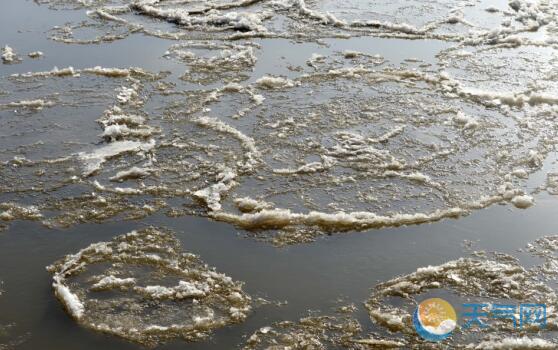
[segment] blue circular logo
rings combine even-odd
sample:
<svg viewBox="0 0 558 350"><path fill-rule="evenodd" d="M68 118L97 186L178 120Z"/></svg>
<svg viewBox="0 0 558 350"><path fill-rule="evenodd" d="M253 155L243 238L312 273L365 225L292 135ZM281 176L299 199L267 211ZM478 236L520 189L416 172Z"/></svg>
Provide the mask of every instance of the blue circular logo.
<svg viewBox="0 0 558 350"><path fill-rule="evenodd" d="M450 303L440 298L432 298L423 301L419 304L413 315L413 324L418 334L424 339L428 341L435 342L442 341L451 335L457 324L457 318L455 310Z"/></svg>

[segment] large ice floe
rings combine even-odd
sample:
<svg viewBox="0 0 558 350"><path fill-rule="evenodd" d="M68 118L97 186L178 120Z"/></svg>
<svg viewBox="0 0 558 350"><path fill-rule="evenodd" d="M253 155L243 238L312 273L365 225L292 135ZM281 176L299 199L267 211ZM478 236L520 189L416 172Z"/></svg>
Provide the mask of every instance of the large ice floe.
<svg viewBox="0 0 558 350"><path fill-rule="evenodd" d="M74 254L70 254L48 267L53 276L53 288L56 295L70 316L81 325L94 330L119 336L129 340L147 345L156 345L175 338L182 338L188 341L196 341L207 337L211 331L226 325L242 322L247 316L251 308L251 299L242 289L242 284L206 265L194 254L183 252L181 244L172 233L161 229L148 228L118 236L108 242L94 243Z"/></svg>
<svg viewBox="0 0 558 350"><path fill-rule="evenodd" d="M353 314L356 309L354 305L340 306L337 311L329 315L321 315L314 312L296 322L290 321L281 321L269 326L262 327L248 337L242 349L246 350L269 349L350 349L356 350L373 349L398 349L406 346L404 342L374 335L367 335L363 332L363 328Z"/></svg>
<svg viewBox="0 0 558 350"><path fill-rule="evenodd" d="M279 322L271 326L262 327L248 338L243 348L245 350L268 349L322 349L338 347L352 344L353 339L361 330L360 324L354 319L348 316L338 315L332 316L310 316L303 318L298 322L285 321Z"/></svg>
<svg viewBox="0 0 558 350"><path fill-rule="evenodd" d="M543 266L527 269L521 266L516 258L500 253L474 252L471 258L462 258L439 265L423 267L410 274L401 276L375 286L371 295L365 304L372 321L378 328L381 334L388 334L395 339L418 348L430 345L422 341L413 327L412 314L418 302L433 296L441 296L452 301L454 306L463 303L475 303L483 305L484 325L481 336L476 325L470 328L466 326L466 312L470 311L463 308L462 319L451 338L442 342L447 346L470 349L547 349L556 348L556 343L549 339L544 332L557 330L555 311L558 299L552 286L544 282L555 276L554 272L548 269L551 259L555 237L551 236L540 239L528 246L530 251L547 259ZM519 332L519 313L515 312L512 318L498 318L498 305L505 304L518 306L523 303L545 305L547 312L544 323L536 323L524 324Z"/></svg>
<svg viewBox="0 0 558 350"><path fill-rule="evenodd" d="M339 307L329 314L314 312L298 321L280 321L258 329L246 340L243 349L371 349L509 349L554 349L558 346L552 335L558 328L555 312L558 301L553 285L549 282L558 280L555 269L558 256L558 236L545 236L527 245L527 252L543 260L543 264L528 268L523 267L517 258L503 253L495 252L475 251L468 257L464 257L438 265L422 267L411 273L398 276L387 281L378 283L373 287L370 297L363 303L372 324L357 317L358 307L353 304ZM418 334L413 323L413 314L420 302L433 297L442 297L452 303L459 315L456 328L448 338L439 342L424 341ZM522 305L545 305L546 314L536 322L524 322L518 306ZM468 326L470 309L466 309L465 303L480 305L482 309L478 310L481 327L477 323ZM516 309L502 318L502 305Z"/></svg>
<svg viewBox="0 0 558 350"><path fill-rule="evenodd" d="M472 255L438 265L422 267L413 272L375 285L369 298L364 304L373 326L362 325L355 313L359 309L354 305L341 306L329 315L313 312L298 321L280 321L258 329L246 339L242 348L247 350L264 349L368 349L372 348L393 349L436 349L449 346L461 349L553 349L557 344L541 331L556 331L558 324L554 311L558 305L556 294L547 282L557 278L552 266L556 259L556 236L546 236L527 246L527 252L544 259L544 264L530 269L522 267L517 259L507 254L476 251ZM56 262L47 268L53 275L53 289L68 313L79 323L91 329L116 335L147 345L155 345L177 337L192 341L204 338L214 329L244 320L251 309L252 299L242 291L241 284L207 266L195 255L182 252L181 245L171 233L161 229L149 228L116 237L112 241L93 244ZM419 337L413 325L412 313L421 300L441 294L457 308L460 302L483 304L485 327L481 334L474 328L465 328L462 318L450 338L439 343L427 343ZM523 326L520 333L517 327L519 314L514 315L515 319L497 317L497 304L544 303L547 311L544 326L536 323Z"/></svg>
<svg viewBox="0 0 558 350"><path fill-rule="evenodd" d="M210 32L212 37L232 39L262 37L301 37L312 39L329 36L371 35L375 36L416 39L421 38L443 40L453 42L504 44L515 44L531 40L526 33L554 28L555 22L555 8L547 1L504 1L495 6L493 2L485 1L459 0L423 2L416 0L400 3L388 1L374 1L370 2L352 1L346 3L327 0L316 1L300 0L240 0L182 1L157 0L113 1L40 0L52 7L63 8L87 9L88 20L74 25L68 24L53 29L52 38L61 42L86 44L118 40L138 32L159 37L174 39L207 39ZM97 31L97 36L81 36L82 29L85 33ZM552 43L554 39L546 38L541 42ZM152 20L156 20L170 25L165 26Z"/></svg>
<svg viewBox="0 0 558 350"><path fill-rule="evenodd" d="M314 312L296 322L282 321L260 328L247 338L243 349L371 349L446 349L555 349L557 345L552 335L558 328L555 312L558 303L558 299L550 281L556 281L555 265L557 260L558 240L556 236L545 236L528 245L526 250L537 257L543 258L543 264L528 268L523 267L516 257L496 252L475 251L468 257L464 257L438 265L422 267L411 273L399 276L374 285L370 297L363 303L371 321L362 323L357 316L358 307L354 305L343 306L328 315ZM442 297L451 302L459 315L456 328L448 338L439 342L426 341L419 336L413 322L413 314L420 302L433 297ZM544 305L547 311L538 322L524 322L518 305ZM482 325L474 324L468 326L470 310L463 304L475 304L481 307L477 314ZM515 309L512 313L502 318L501 305Z"/></svg>

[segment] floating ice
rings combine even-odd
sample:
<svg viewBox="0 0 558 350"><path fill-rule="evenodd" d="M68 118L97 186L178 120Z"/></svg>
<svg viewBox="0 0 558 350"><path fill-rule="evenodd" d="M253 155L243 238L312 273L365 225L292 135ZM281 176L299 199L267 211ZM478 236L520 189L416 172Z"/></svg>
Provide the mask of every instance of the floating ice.
<svg viewBox="0 0 558 350"><path fill-rule="evenodd" d="M334 158L327 156L322 156L322 162L314 162L303 165L296 169L275 169L273 173L282 174L295 174L312 173L320 171L326 170L332 167L336 162Z"/></svg>
<svg viewBox="0 0 558 350"><path fill-rule="evenodd" d="M331 213L318 212L314 211L307 214L294 213L287 209L275 209L269 210L265 209L253 214L245 214L238 215L222 212L211 213L211 217L234 224L240 227L248 229L284 228L286 227L299 225L320 227L328 231L341 231L357 229L364 229L417 224L437 221L446 218L455 218L467 212L459 208L454 208L449 210L437 211L430 214L419 213L411 214L397 214L390 216L381 216L368 212L355 212L347 213L345 212Z"/></svg>
<svg viewBox="0 0 558 350"><path fill-rule="evenodd" d="M4 64L13 63L18 61L18 58L15 52L12 48L7 45L2 49L2 55L0 56Z"/></svg>
<svg viewBox="0 0 558 350"><path fill-rule="evenodd" d="M245 212L255 212L259 211L273 207L273 204L263 201L259 201L248 197L245 197L241 198L236 198L234 201L235 205L239 208L240 211Z"/></svg>
<svg viewBox="0 0 558 350"><path fill-rule="evenodd" d="M28 52L28 56L31 58L36 59L42 57L44 55L43 52L39 51L34 51L29 53Z"/></svg>
<svg viewBox="0 0 558 350"><path fill-rule="evenodd" d="M441 265L419 268L413 273L395 278L389 281L376 285L369 300L365 304L371 318L375 324L398 335L399 339L414 343L419 340L413 326L412 313L418 300L426 298L434 290L442 290L464 300L475 300L488 303L486 311L490 313L492 300L504 300L508 303L537 302L545 303L551 310L558 299L553 289L541 282L537 270L528 270L519 265L518 260L506 254L494 253L494 260L478 253L476 258L461 258ZM449 342L453 345L469 349L538 349L555 348L555 344L547 340L527 337L512 338L507 335L513 328L513 322L496 321L490 323L491 335L479 342L471 331L465 328L457 329ZM554 316L549 316L547 322L554 327ZM540 330L537 325L533 325L528 332ZM537 252L535 246L531 245L530 251ZM546 241L538 241L538 245L544 245Z"/></svg>
<svg viewBox="0 0 558 350"><path fill-rule="evenodd" d="M534 242L527 245L527 250L535 256L545 259L542 265L534 268L541 273L545 280L552 279L558 274L558 257L556 253L558 250L558 236L554 235L550 235L538 239Z"/></svg>
<svg viewBox="0 0 558 350"><path fill-rule="evenodd" d="M128 136L139 138L148 138L152 136L156 131L155 129L148 126L143 126L135 128L131 128L124 124L114 124L106 126L101 136L102 136L110 140L117 140L125 138Z"/></svg>
<svg viewBox="0 0 558 350"><path fill-rule="evenodd" d="M2 107L21 100L21 105L3 109L3 127L23 120L17 114L41 109L40 100L78 115L99 107L90 120L97 120L102 131L85 129L92 138L70 144L66 153L57 148L51 160L44 157L56 148L34 145L29 161L15 160L13 150L5 163L26 175L19 178L4 169L5 183L16 182L21 193L29 194L47 188L56 190L56 196L41 199L47 207L69 209L68 222L83 222L74 213L99 222L117 214L133 212L133 217L148 215L156 208L168 208L167 215L203 214L255 232L249 234L280 244L307 242L324 233L423 223L466 215L472 211L503 202L523 208L535 203L524 188L532 175L540 170L558 135L555 120L558 103L556 80L550 66L554 58L553 30L556 26L555 8L544 2L510 2L508 8L498 5L499 12L485 11L489 4L458 0L375 4L373 11L360 3L290 0L262 1L165 1L153 0L103 2L68 0L42 1L55 8L87 8L85 23L67 24L54 30L56 37L82 43L102 41L79 37L79 31L98 32L95 38L113 40L138 33L176 41L163 56L185 67L179 80L133 68L96 67L15 74L3 80L3 91L24 91L2 97ZM428 39L434 51L394 59L380 44L371 54L361 44L379 36L378 42L393 43L392 38ZM272 70L265 64L272 43L301 50L301 56L286 54ZM60 85L72 86L71 91L33 93L31 82L52 77ZM84 192L67 199L70 183ZM78 198L91 198L92 202L71 210ZM101 208L99 196L104 196L110 210ZM153 201L143 210L146 195ZM105 92L91 88L108 85ZM176 199L189 203L176 207ZM340 37L347 43L337 47Z"/></svg>
<svg viewBox="0 0 558 350"><path fill-rule="evenodd" d="M221 196L230 190L237 183L233 180L236 178L236 173L230 169L226 169L219 174L217 178L218 182L204 189L200 190L193 193L194 196L203 200L212 211L219 211L221 208L220 200L221 202Z"/></svg>
<svg viewBox="0 0 558 350"><path fill-rule="evenodd" d="M357 340L356 338L361 331L361 327L357 320L347 316L334 315L336 316L311 316L303 318L296 322L287 321L279 322L270 327L262 327L248 338L242 350L271 349L317 349L340 348L354 348L355 344L360 344L367 345L366 340ZM377 344L386 345L385 349L390 347L391 342L378 339Z"/></svg>
<svg viewBox="0 0 558 350"><path fill-rule="evenodd" d="M21 108L39 110L43 109L45 107L50 107L54 105L54 101L46 101L42 99L37 99L33 100L23 100L15 102L11 102L4 105L3 106L11 108Z"/></svg>
<svg viewBox="0 0 558 350"><path fill-rule="evenodd" d="M83 23L67 24L50 32L53 39L69 43L103 43L137 34L179 41L164 54L184 69L184 75L163 81L139 69L98 67L15 74L0 81L1 128L21 127L25 135L7 138L1 169L2 190L16 197L37 199L37 208L8 202L0 206L1 220L31 219L62 226L85 222L104 222L112 218L142 218L165 208L168 215L206 215L254 232L249 233L279 245L307 242L324 233L424 223L460 216L498 202L527 208L536 202L524 189L532 174L540 171L558 136L556 121L558 94L554 70L557 20L555 5L547 1L509 1L490 8L485 1L444 1L366 2L284 0L126 1L40 0L54 7L87 8ZM71 315L83 325L151 345L178 335L194 341L215 328L244 319L250 302L236 283L228 284L226 276L212 277L198 260L182 255L172 239L153 229L86 249L55 266L54 290ZM297 322L284 322L260 329L248 341L247 348L282 346L366 348L406 347L415 342L406 303L434 289L449 289L453 296L532 299L555 303L553 292L532 278L532 273L508 258L500 260L462 259L422 269L379 285L367 303L369 314L379 328L398 333L395 340L357 332L357 322L337 317L310 317ZM471 348L547 348L555 345L530 335L519 338L476 339ZM441 47L428 58L392 58L389 38L420 39L427 49ZM556 272L555 239L549 237L533 245L545 260L540 269L547 278ZM547 190L558 194L558 177L547 173ZM283 45L290 52L270 70L266 60L280 56ZM402 297L404 305L387 307L386 299ZM384 51L385 59L366 52L366 46ZM34 124L19 114L33 110ZM93 38L80 38L80 32L93 32ZM54 106L51 116L39 110ZM30 136L32 128L45 132ZM5 47L2 58L12 55ZM118 315L115 304L125 308ZM54 214L43 219L40 212Z"/></svg>
<svg viewBox="0 0 558 350"><path fill-rule="evenodd" d="M533 350L556 349L557 344L547 340L538 338L531 338L527 336L515 338L511 337L501 339L493 340L483 341L476 345L472 344L466 347L466 349L501 350Z"/></svg>
<svg viewBox="0 0 558 350"><path fill-rule="evenodd" d="M136 179L146 177L150 175L151 173L151 169L132 167L130 169L118 172L116 175L110 178L111 181L122 181L130 179Z"/></svg>
<svg viewBox="0 0 558 350"><path fill-rule="evenodd" d="M233 137L240 141L245 151L244 158L244 162L240 164L243 169L247 171L253 170L253 169L260 161L260 153L258 150L254 140L240 131L228 125L217 119L209 117L202 117L195 120L196 123L202 126L213 129L217 131L229 134Z"/></svg>
<svg viewBox="0 0 558 350"><path fill-rule="evenodd" d="M67 309L70 315L79 321L82 317L84 313L85 309L84 305L80 300L78 296L71 292L67 286L63 284L63 280L58 276L54 276L53 288L56 295Z"/></svg>
<svg viewBox="0 0 558 350"><path fill-rule="evenodd" d="M135 89L133 88L122 87L118 90L119 92L117 98L120 103L123 104L129 103L132 99L137 97L137 93Z"/></svg>
<svg viewBox="0 0 558 350"><path fill-rule="evenodd" d="M22 74L15 74L11 76L14 77L22 77L26 78L35 77L40 77L44 78L54 76L54 77L75 76L79 76L79 72L76 72L72 66L66 68L60 69L56 67L54 67L51 71L37 72L30 72Z"/></svg>
<svg viewBox="0 0 558 350"><path fill-rule="evenodd" d="M456 124L464 128L465 129L473 129L478 127L479 126L478 121L474 118L463 113L463 112L459 111L455 117L453 119Z"/></svg>
<svg viewBox="0 0 558 350"><path fill-rule="evenodd" d="M324 24L330 24L336 26L344 26L346 23L343 21L336 18L333 14L329 13L321 13L317 11L311 9L306 6L305 0L294 0L292 6L297 7L302 15L319 21Z"/></svg>
<svg viewBox="0 0 558 350"><path fill-rule="evenodd" d="M126 77L130 75L130 69L108 68L97 66L96 67L83 69L83 72L88 73L104 76L111 77Z"/></svg>
<svg viewBox="0 0 558 350"><path fill-rule="evenodd" d="M153 228L149 228L116 237L112 241L92 244L76 253L69 255L47 268L53 275L53 287L58 298L68 312L79 324L97 331L116 335L129 340L152 346L176 338L182 338L188 341L197 341L209 335L214 329L243 321L250 310L251 298L241 290L241 284L207 266L195 255L182 252L181 244L171 233Z"/></svg>
<svg viewBox="0 0 558 350"><path fill-rule="evenodd" d="M27 206L16 203L10 202L2 202L0 205L0 220L4 221L23 220L37 220L42 218L42 215L39 209L35 206Z"/></svg>
<svg viewBox="0 0 558 350"><path fill-rule="evenodd" d="M528 195L519 195L514 197L513 197L511 201L513 205L517 207L518 208L525 209L533 205L534 203L534 198Z"/></svg>
<svg viewBox="0 0 558 350"><path fill-rule="evenodd" d="M106 161L111 158L124 153L144 153L153 149L155 145L155 141L153 139L147 142L131 141L129 140L112 142L91 152L85 152L78 154L79 158L83 161L85 165L84 176L88 176L99 170Z"/></svg>
<svg viewBox="0 0 558 350"><path fill-rule="evenodd" d="M185 9L177 8L170 8L166 9L155 6L159 1L138 1L129 6L130 8L144 15L161 19L173 23L184 26L207 26L226 27L240 31L248 31L265 32L266 28L262 25L262 21L271 15L267 13L233 12L221 13L215 9L197 10L190 11ZM235 6L233 5L229 7L238 7L248 5L254 1L240 2ZM206 14L201 16L199 14Z"/></svg>
<svg viewBox="0 0 558 350"><path fill-rule="evenodd" d="M100 280L91 287L92 290L107 290L119 288L125 290L131 286L136 284L136 278L120 278L110 275L100 279Z"/></svg>
<svg viewBox="0 0 558 350"><path fill-rule="evenodd" d="M288 79L281 77L264 76L256 81L256 84L260 87L266 89L276 89L289 88L294 86L294 82Z"/></svg>

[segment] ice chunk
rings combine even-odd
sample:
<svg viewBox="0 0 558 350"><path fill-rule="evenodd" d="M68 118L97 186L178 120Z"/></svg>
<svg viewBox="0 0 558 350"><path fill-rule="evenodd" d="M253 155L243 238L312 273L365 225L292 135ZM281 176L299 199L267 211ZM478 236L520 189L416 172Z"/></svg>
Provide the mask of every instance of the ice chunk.
<svg viewBox="0 0 558 350"><path fill-rule="evenodd" d="M361 331L361 327L358 321L350 316L333 315L329 316L309 316L301 319L297 322L286 321L274 323L272 327L262 327L249 337L242 348L244 350L285 349L328 349L339 348L352 349L360 342L354 339L358 336ZM360 344L366 344L365 341Z"/></svg>
<svg viewBox="0 0 558 350"><path fill-rule="evenodd" d="M518 208L525 209L530 207L534 204L534 200L532 196L526 195L520 195L513 197L511 201L513 205L517 207Z"/></svg>
<svg viewBox="0 0 558 350"><path fill-rule="evenodd" d="M33 51L28 54L29 57L35 59L42 57L44 55L43 52L39 51Z"/></svg>
<svg viewBox="0 0 558 350"><path fill-rule="evenodd" d="M293 87L295 85L293 81L289 79L281 77L265 76L261 78L260 78L256 81L256 85L261 88L266 89L281 89Z"/></svg>
<svg viewBox="0 0 558 350"><path fill-rule="evenodd" d="M78 154L78 156L85 164L84 176L88 176L99 170L103 164L109 159L124 153L132 152L134 153L147 152L154 148L155 144L155 140L151 140L147 142L132 141L126 140L124 141L119 141L110 143L91 152L83 152Z"/></svg>
<svg viewBox="0 0 558 350"><path fill-rule="evenodd" d="M23 100L15 102L11 102L5 105L6 106L12 108L20 108L29 109L40 110L44 108L45 107L50 107L56 104L52 101L46 101L43 99L36 99L34 100Z"/></svg>
<svg viewBox="0 0 558 350"><path fill-rule="evenodd" d="M118 172L116 175L110 178L111 181L122 181L130 179L136 179L146 177L150 175L151 173L151 169L150 169L135 167L130 168L130 169Z"/></svg>
<svg viewBox="0 0 558 350"><path fill-rule="evenodd" d="M3 63L7 64L8 63L13 63L19 60L15 52L12 48L7 45L2 49L2 55L0 56L3 62Z"/></svg>
<svg viewBox="0 0 558 350"><path fill-rule="evenodd" d="M234 180L236 177L236 173L230 169L226 169L217 176L218 182L206 188L197 191L193 193L194 196L205 201L206 205L213 211L217 211L221 210L221 206L220 202L223 195L236 185L236 183Z"/></svg>
<svg viewBox="0 0 558 350"><path fill-rule="evenodd" d="M509 337L501 339L483 341L476 345L472 344L466 347L467 349L490 350L534 350L555 349L558 345L550 341L544 339L538 338L531 338L527 336L521 337Z"/></svg>
<svg viewBox="0 0 558 350"><path fill-rule="evenodd" d="M69 313L79 324L94 330L114 335L149 346L154 346L175 338L182 338L188 341L195 341L205 338L212 330L243 321L251 308L251 298L242 291L241 284L207 266L195 255L183 252L181 243L172 234L152 227L116 237L112 241L93 244L56 262L47 268L53 275L53 287L57 297ZM106 269L105 274L98 275L101 265Z"/></svg>

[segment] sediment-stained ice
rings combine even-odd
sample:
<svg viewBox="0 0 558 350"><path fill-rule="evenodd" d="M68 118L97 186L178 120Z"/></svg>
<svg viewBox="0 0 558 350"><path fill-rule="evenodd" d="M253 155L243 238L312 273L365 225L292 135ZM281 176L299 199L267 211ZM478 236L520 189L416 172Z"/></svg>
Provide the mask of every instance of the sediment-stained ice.
<svg viewBox="0 0 558 350"><path fill-rule="evenodd" d="M34 100L25 100L10 102L2 106L0 106L0 108L9 108L39 110L40 110L46 107L50 107L54 105L54 101L46 101L42 99L36 99Z"/></svg>
<svg viewBox="0 0 558 350"><path fill-rule="evenodd" d="M304 37L311 39L332 36L370 35L374 36L416 39L434 39L455 42L464 42L474 45L481 43L515 45L532 40L526 33L538 31L551 33L555 25L555 8L546 1L503 1L496 6L493 2L464 0L422 2L418 1L409 1L400 4L388 1L363 2L359 1L340 2L327 0L315 1L300 0L248 1L197 1L179 2L162 0L114 1L108 3L103 1L86 2L74 0L44 0L40 2L58 8L87 8L88 21L78 24L61 26L55 29L52 39L69 43L97 43L118 40L137 32L172 39L208 38L207 33L225 38L284 37ZM97 36L81 38L73 32L92 28L98 32ZM174 30L154 23L153 19L175 26ZM554 40L551 36L540 41L550 45Z"/></svg>
<svg viewBox="0 0 558 350"><path fill-rule="evenodd" d="M558 236L554 235L549 235L538 239L527 245L527 250L534 255L543 259L543 263L536 268L546 280L554 280L558 272L557 268L558 266Z"/></svg>
<svg viewBox="0 0 558 350"><path fill-rule="evenodd" d="M524 210L537 203L527 184L555 148L558 90L553 64L556 60L554 33L557 26L554 7L545 1L511 1L498 3L466 0L396 3L376 0L367 6L360 2L286 0L272 1L122 1L45 0L38 2L58 9L83 11L85 21L61 25L49 33L64 43L91 44L122 39L138 33L170 41L161 56L184 68L177 74L149 72L139 67L73 67L15 74L2 79L0 101L1 127L22 126L25 137L7 135L0 177L12 186L4 188L18 203L41 191L36 206L50 215L41 220L49 226L108 220L118 217L138 218L161 211L169 215L202 215L233 224L254 237L280 245L309 242L326 233L425 223L458 217L500 202ZM420 39L433 48L429 58L397 57L381 44L397 40L402 47L411 42L400 39ZM33 86L41 83L56 85L55 89ZM553 178L550 174L546 183L550 193ZM32 128L42 130L33 138ZM81 130L76 138L71 130ZM93 201L80 204L80 198Z"/></svg>
<svg viewBox="0 0 558 350"><path fill-rule="evenodd" d="M533 205L533 199L531 196L525 195L519 195L514 197L513 197L511 201L513 205L517 207L522 209L527 208Z"/></svg>
<svg viewBox="0 0 558 350"><path fill-rule="evenodd" d="M12 202L0 202L0 232L8 227L8 223L15 220L27 220L36 221L44 218L40 211L36 206L30 205L24 205Z"/></svg>
<svg viewBox="0 0 558 350"><path fill-rule="evenodd" d="M358 321L350 316L336 315L330 316L309 316L301 319L297 322L285 321L279 322L270 326L260 328L248 338L243 348L245 350L268 349L327 349L340 348L363 349L367 348L366 343L361 341L362 347L359 346L356 338L361 331L361 327ZM385 348L389 348L389 342L384 341ZM379 344L383 341L378 340Z"/></svg>
<svg viewBox="0 0 558 350"><path fill-rule="evenodd" d="M498 202L511 202L519 208L527 208L534 202L520 187L525 175L541 167L539 156L547 152L547 127L541 134L541 143L529 142L533 147L497 137L510 123L509 109L485 109L483 96L463 93L459 83L443 74L422 74L414 71L390 70L379 71L362 67L350 69L328 70L304 75L286 91L264 90L264 106L258 114L264 113L266 122L262 123L250 112L243 114L243 121L253 120L257 129L249 135L265 163L274 167L271 174L263 166L255 167L255 175L247 174L249 178L257 178L260 183L272 182L281 188L280 192L235 186L235 192L242 197L264 198L276 204L277 209L245 214L235 214L224 210L210 213L213 218L230 222L247 229L313 227L334 231L399 225L428 222L448 217L457 217ZM319 102L307 101L310 94L320 96ZM414 94L422 96L420 102L407 97ZM284 96L291 98L292 104L285 107ZM546 121L535 119L542 131ZM222 108L219 99L213 105L218 111ZM366 90L354 88L373 85L374 89ZM498 153L486 151L498 149ZM525 169L520 175L517 169Z"/></svg>
<svg viewBox="0 0 558 350"><path fill-rule="evenodd" d="M7 45L5 45L3 49L2 47L1 53L2 52L1 56L0 56L4 64L6 64L17 63L20 59L17 55L13 48Z"/></svg>
<svg viewBox="0 0 558 350"><path fill-rule="evenodd" d="M274 89L289 88L294 86L294 84L291 80L280 77L264 76L256 81L257 86L264 89Z"/></svg>
<svg viewBox="0 0 558 350"><path fill-rule="evenodd" d="M181 244L172 233L161 229L147 228L116 237L108 242L95 243L52 264L48 269L53 275L53 287L55 294L71 317L85 327L151 346L176 338L181 338L188 341L196 341L207 337L214 329L243 321L251 310L251 299L242 289L242 284L206 265L196 255L183 252Z"/></svg>
<svg viewBox="0 0 558 350"><path fill-rule="evenodd" d="M60 189L71 184L88 187L116 201L119 196L123 199L117 210L100 209L85 217L110 218L126 208L163 208L166 198L184 198L202 206L185 212L206 215L254 232L261 238L270 240L279 245L310 241L322 233L416 224L458 217L498 202L509 202L519 208L527 208L535 202L522 187L531 173L540 169L557 131L547 114L552 105L549 99L534 102L532 94L517 95L511 100L499 92L491 95L464 87L458 76L452 77L445 72L421 72L414 70L357 66L340 67L338 62L325 59L319 67L294 79L266 76L246 84L229 83L219 88L190 92L167 87L160 76L137 68L112 68L100 67L32 72L9 77L8 83L22 87L37 80L80 81L85 86L100 79L110 84L110 98L90 96L99 110L88 122L101 128L89 137L94 146L76 146L74 152L62 152L56 157L40 155L41 145L34 145L39 153L32 158L5 159L20 170L39 171L39 177L18 179L31 194L34 180ZM42 113L41 108L65 108L73 106L60 97L32 96L30 89L20 102L7 102L3 105L19 106L25 112ZM249 211L234 204L237 197L273 203L273 207L256 205ZM58 204L52 197L41 207L62 209L74 199L63 196ZM52 172L59 180L49 180L51 167L68 169L67 174ZM187 104L175 103L176 95L187 97ZM531 102L517 103L518 99L529 98ZM151 209L134 215L149 215ZM529 142L522 142L526 134L530 135Z"/></svg>
<svg viewBox="0 0 558 350"><path fill-rule="evenodd" d="M443 295L447 299L455 300L454 305L459 305L459 301L484 304L483 312L490 317L490 322L485 322L487 333L479 338L475 330L459 325L449 339L442 342L457 348L476 349L546 349L555 348L556 344L545 337L541 337L540 330L556 330L555 316L549 311L545 327L538 324L531 324L523 328L522 334L515 334L514 321L509 319L505 321L489 315L499 312L494 308L494 304L544 303L549 310L554 310L558 301L554 289L544 281L555 275L548 269L552 263L555 237L549 236L538 240L528 246L528 250L546 259L545 265L529 269L522 267L516 258L505 254L475 252L471 258L462 258L439 265L423 267L410 274L397 277L389 281L377 284L365 305L373 323L391 336L419 347L422 342L413 328L412 314L417 303L434 295Z"/></svg>
<svg viewBox="0 0 558 350"><path fill-rule="evenodd" d="M29 53L28 52L28 57L33 58L31 59L36 59L40 58L44 56L44 53L41 51L33 51Z"/></svg>
<svg viewBox="0 0 558 350"><path fill-rule="evenodd" d="M503 350L526 349L542 350L547 349L556 349L556 344L547 340L538 338L520 337L510 337L501 339L483 341L478 344L471 344L465 348L470 349Z"/></svg>
<svg viewBox="0 0 558 350"><path fill-rule="evenodd" d="M543 177L548 193L558 194L558 174L547 171L549 155L556 151L558 103L556 61L558 19L555 3L546 0L348 1L322 0L37 0L37 4L72 13L72 21L52 28L46 35L60 44L98 46L128 38L167 42L158 54L163 72L149 72L141 67L80 65L32 69L43 61L27 59L25 69L0 78L0 193L0 228L15 220L39 220L49 228L124 219L137 220L156 214L199 215L234 225L247 235L279 246L313 241L321 235L454 219L496 204L506 204L517 213L538 203L531 182ZM182 253L177 240L167 231L151 228L92 245L51 265L54 291L70 316L86 327L152 346L177 337L198 341L217 328L246 319L251 303L239 283L206 267L197 257ZM555 280L558 265L556 236L545 237L528 246L528 250L543 261L530 270L508 255L476 256L427 267L377 285L365 305L375 330L368 335L351 315L310 316L297 322L281 322L259 329L247 341L244 348L401 348L425 346L412 328L411 313L419 299L437 292L459 300L476 299L546 302L553 311L558 306L554 290L544 283ZM532 328L511 337L509 323L496 322L494 336L478 337L458 328L453 338L462 348L555 348L555 344ZM1 58L5 64L20 62L21 49L4 46ZM556 317L551 313L547 323L552 330L558 329ZM41 51L29 52L29 58L40 58Z"/></svg>
<svg viewBox="0 0 558 350"><path fill-rule="evenodd" d="M249 42L244 44L230 43L217 43L210 41L193 41L172 45L165 54L165 57L177 60L186 64L189 68L182 77L183 80L190 82L197 82L205 84L213 83L217 81L229 81L233 82L248 79L247 73L251 71L257 62L257 58L255 54L258 48L257 44Z"/></svg>

